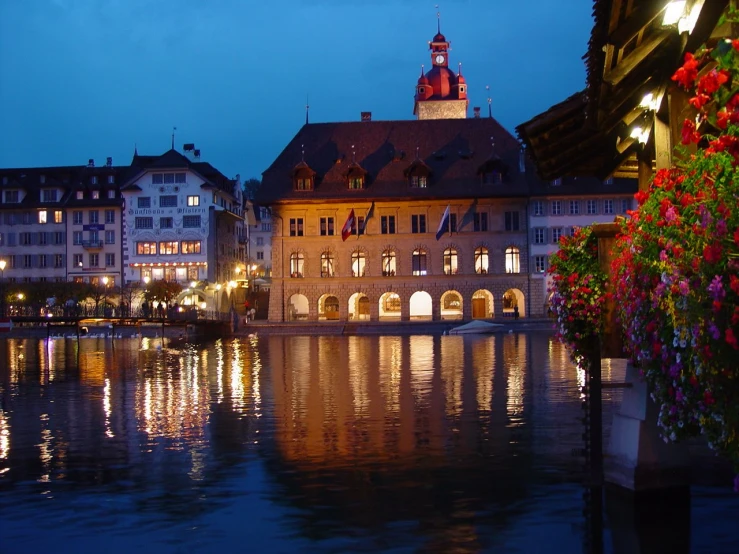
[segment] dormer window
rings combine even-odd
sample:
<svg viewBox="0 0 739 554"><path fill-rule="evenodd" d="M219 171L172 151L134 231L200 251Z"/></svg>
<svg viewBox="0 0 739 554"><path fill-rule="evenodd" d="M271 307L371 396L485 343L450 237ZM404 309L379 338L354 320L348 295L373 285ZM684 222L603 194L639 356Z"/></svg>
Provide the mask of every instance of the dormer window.
<svg viewBox="0 0 739 554"><path fill-rule="evenodd" d="M478 169L478 175L480 175L482 183L491 185L502 184L506 175L508 175L508 167L501 159L494 155L484 162Z"/></svg>
<svg viewBox="0 0 739 554"><path fill-rule="evenodd" d="M97 176L92 176L91 179L91 184L96 185L98 182Z"/></svg>
<svg viewBox="0 0 739 554"><path fill-rule="evenodd" d="M410 179L410 186L413 188L427 188L428 184L428 177L421 175L413 175Z"/></svg>
<svg viewBox="0 0 739 554"><path fill-rule="evenodd" d="M92 191L92 199L99 199L100 197L100 191L96 190L94 191Z"/></svg>
<svg viewBox="0 0 739 554"><path fill-rule="evenodd" d="M114 184L114 177L113 175L109 175L108 178L108 184Z"/></svg>
<svg viewBox="0 0 739 554"><path fill-rule="evenodd" d="M360 175L355 176L350 176L348 181L348 185L350 189L362 189L364 185L364 177Z"/></svg>
<svg viewBox="0 0 739 554"><path fill-rule="evenodd" d="M352 163L345 174L347 185L350 190L359 190L365 188L366 180L366 172L358 163Z"/></svg>
<svg viewBox="0 0 739 554"><path fill-rule="evenodd" d="M302 191L309 191L313 189L312 177L300 177L295 179L295 189Z"/></svg>
<svg viewBox="0 0 739 554"><path fill-rule="evenodd" d="M84 197L84 192L82 191L76 191L76 199L78 200L82 200Z"/></svg>
<svg viewBox="0 0 739 554"><path fill-rule="evenodd" d="M495 170L490 171L483 174L483 184L501 184L503 180L502 175L499 171Z"/></svg>
<svg viewBox="0 0 739 554"><path fill-rule="evenodd" d="M410 188L427 188L429 184L429 180L431 175L431 169L419 158L417 152L417 157L404 172L405 175L408 180L408 184Z"/></svg>
<svg viewBox="0 0 739 554"><path fill-rule="evenodd" d="M312 191L314 188L315 172L309 167L305 161L301 161L293 170L292 174L294 190L299 191Z"/></svg>
<svg viewBox="0 0 739 554"><path fill-rule="evenodd" d="M562 184L562 180L561 178L557 178L551 181L551 186L561 186Z"/></svg>

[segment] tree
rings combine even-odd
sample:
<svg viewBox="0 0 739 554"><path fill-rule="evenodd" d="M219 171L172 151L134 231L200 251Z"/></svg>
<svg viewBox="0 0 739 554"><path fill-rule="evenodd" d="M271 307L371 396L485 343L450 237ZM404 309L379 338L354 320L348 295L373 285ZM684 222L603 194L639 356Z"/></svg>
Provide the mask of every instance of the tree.
<svg viewBox="0 0 739 554"><path fill-rule="evenodd" d="M144 295L146 301L150 303L154 301L163 302L169 305L179 296L183 289L181 284L171 281L159 280L150 283Z"/></svg>
<svg viewBox="0 0 739 554"><path fill-rule="evenodd" d="M257 191L261 186L261 180L255 178L251 178L243 182L244 193L247 199L253 200Z"/></svg>

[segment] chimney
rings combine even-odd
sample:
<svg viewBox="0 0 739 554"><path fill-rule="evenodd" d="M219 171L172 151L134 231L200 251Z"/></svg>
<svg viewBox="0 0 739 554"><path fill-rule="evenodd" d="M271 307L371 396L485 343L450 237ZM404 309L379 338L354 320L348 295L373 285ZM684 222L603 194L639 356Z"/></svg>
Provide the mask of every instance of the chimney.
<svg viewBox="0 0 739 554"><path fill-rule="evenodd" d="M88 167L95 167L94 160L95 159L88 159Z"/></svg>
<svg viewBox="0 0 739 554"><path fill-rule="evenodd" d="M472 117L476 118L480 118L480 112L481 108L479 107L474 107L473 110L474 116Z"/></svg>
<svg viewBox="0 0 739 554"><path fill-rule="evenodd" d="M106 160L106 166L108 167L112 167L112 157L107 157Z"/></svg>
<svg viewBox="0 0 739 554"><path fill-rule="evenodd" d="M193 151L195 147L194 143L185 143L183 146L183 150L185 153Z"/></svg>
<svg viewBox="0 0 739 554"><path fill-rule="evenodd" d="M200 149L194 149L193 152L193 156L195 160L199 160L201 155L201 153Z"/></svg>
<svg viewBox="0 0 739 554"><path fill-rule="evenodd" d="M361 121L371 121L371 112L366 111L362 111L364 112L361 112Z"/></svg>

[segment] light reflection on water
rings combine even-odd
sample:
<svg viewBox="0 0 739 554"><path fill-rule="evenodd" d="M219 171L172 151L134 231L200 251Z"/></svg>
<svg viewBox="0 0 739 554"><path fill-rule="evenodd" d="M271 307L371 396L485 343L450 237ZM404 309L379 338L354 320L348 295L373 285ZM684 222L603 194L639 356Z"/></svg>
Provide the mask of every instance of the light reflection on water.
<svg viewBox="0 0 739 554"><path fill-rule="evenodd" d="M519 552L582 551L585 537L581 480L582 461L570 452L582 446L579 379L563 348L547 333L509 334L483 336L343 337L254 337L170 348L159 339L8 340L0 343L0 399L0 515L4 552L42 551L64 544L67 551L99 552L101 537L115 537L104 550L126 552L135 547L162 552L217 552L226 548L269 552L418 551L455 552L503 551ZM726 489L706 488L695 499L691 539L696 553L707 543L715 553L731 543L732 519L705 516L719 505L725 514L736 513L739 503ZM605 361L604 382L623 378L621 361ZM604 393L605 420L622 393L617 389ZM606 528L606 553L613 548Z"/></svg>

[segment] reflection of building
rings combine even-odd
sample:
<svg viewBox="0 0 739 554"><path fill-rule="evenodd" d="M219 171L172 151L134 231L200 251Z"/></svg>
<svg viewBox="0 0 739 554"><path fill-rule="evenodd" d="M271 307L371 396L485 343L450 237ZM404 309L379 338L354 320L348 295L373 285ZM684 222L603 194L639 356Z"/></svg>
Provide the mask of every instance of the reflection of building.
<svg viewBox="0 0 739 554"><path fill-rule="evenodd" d="M467 103L464 79L448 70L447 39L437 34L432 44L434 68L421 78L416 89L416 111L419 121L371 121L371 114L363 113L361 122L306 124L265 172L256 202L272 207L274 261L269 320L277 321L300 319L383 320L489 318L513 313L501 303L505 291L512 290L522 316L527 314L528 277L527 200L529 182L535 179L517 141L492 117L463 118ZM442 227L441 221L447 210L449 215Z"/></svg>

